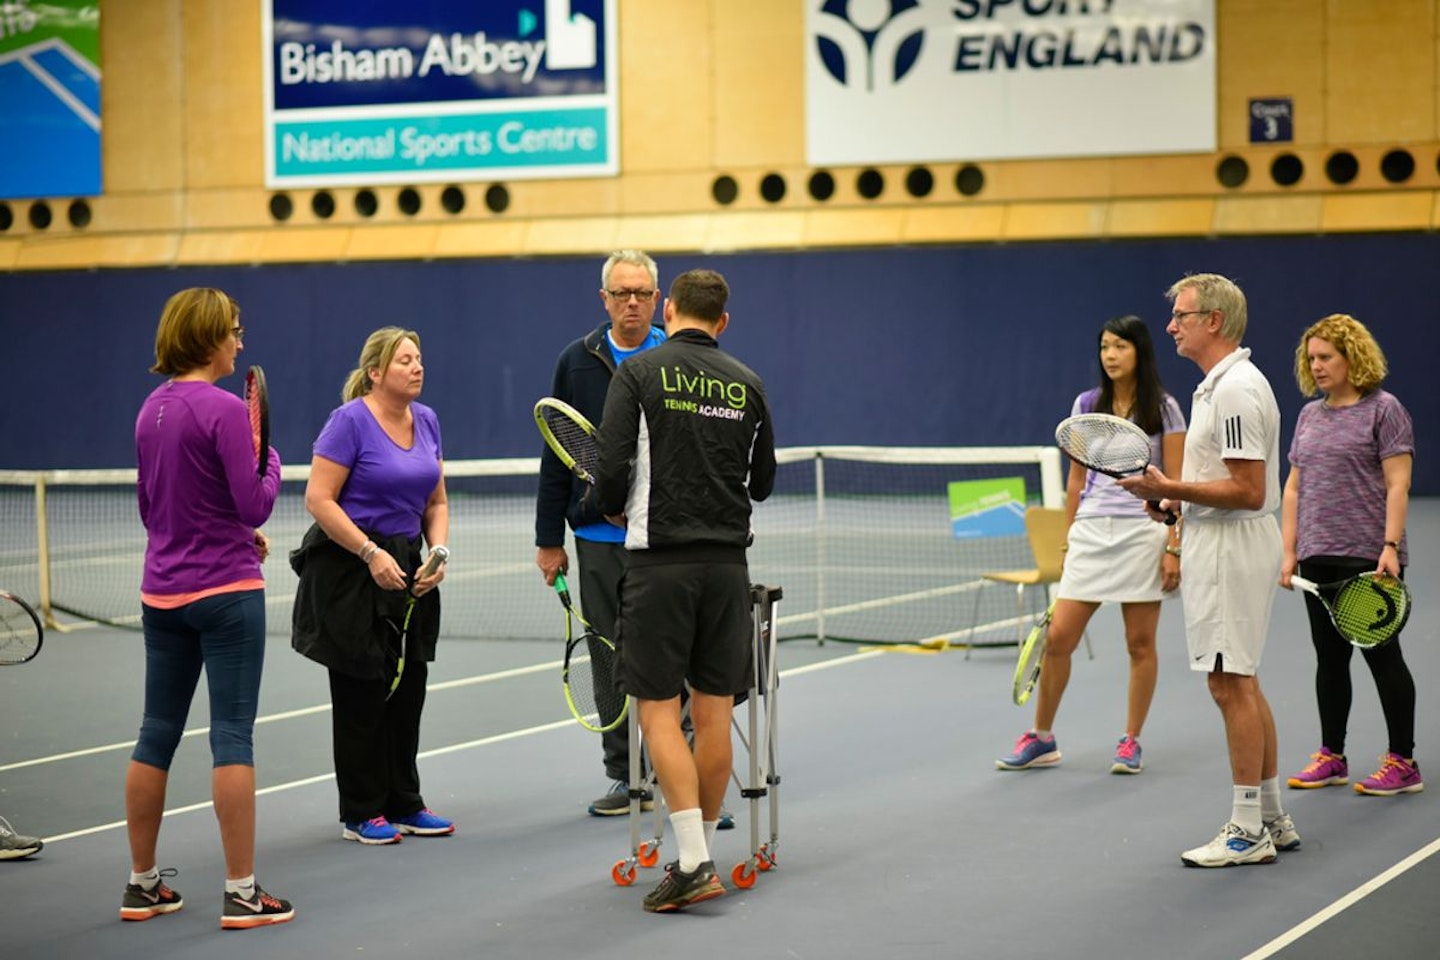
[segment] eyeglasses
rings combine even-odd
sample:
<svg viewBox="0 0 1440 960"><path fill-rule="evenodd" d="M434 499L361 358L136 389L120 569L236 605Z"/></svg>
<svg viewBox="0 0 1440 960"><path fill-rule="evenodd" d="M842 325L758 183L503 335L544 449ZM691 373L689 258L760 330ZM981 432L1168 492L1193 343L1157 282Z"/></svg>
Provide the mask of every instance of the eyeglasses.
<svg viewBox="0 0 1440 960"><path fill-rule="evenodd" d="M1203 310L1173 311L1172 309L1171 316L1172 320L1181 321L1186 317L1192 315L1204 315L1213 312L1212 310Z"/></svg>
<svg viewBox="0 0 1440 960"><path fill-rule="evenodd" d="M607 296L614 300L627 302L633 297L643 302L654 298L658 291L654 289L616 289L606 291Z"/></svg>
<svg viewBox="0 0 1440 960"><path fill-rule="evenodd" d="M243 341L245 333L244 327L237 325L231 328L231 332L237 341Z"/></svg>

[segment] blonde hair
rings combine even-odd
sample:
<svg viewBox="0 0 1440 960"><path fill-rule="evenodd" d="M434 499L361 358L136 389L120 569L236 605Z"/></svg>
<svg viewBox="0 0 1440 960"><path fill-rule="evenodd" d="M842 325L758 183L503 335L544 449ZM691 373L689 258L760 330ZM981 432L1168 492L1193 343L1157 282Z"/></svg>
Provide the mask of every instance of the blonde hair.
<svg viewBox="0 0 1440 960"><path fill-rule="evenodd" d="M1377 388L1387 376L1388 366L1382 350L1368 329L1359 321L1347 314L1332 314L1310 325L1301 336L1295 352L1295 377L1303 396L1312 397L1320 392L1313 375L1308 356L1308 341L1315 337L1330 343L1349 364L1347 378L1350 384L1364 395Z"/></svg>
<svg viewBox="0 0 1440 960"><path fill-rule="evenodd" d="M1207 312L1218 311L1225 315L1220 333L1223 338L1237 343L1241 341L1247 328L1247 299L1237 284L1220 274L1200 273L1185 276L1170 287L1165 296L1173 303L1183 290L1193 288L1197 292L1196 309Z"/></svg>
<svg viewBox="0 0 1440 960"><path fill-rule="evenodd" d="M372 370L384 371L390 364L402 341L409 339L420 349L420 338L415 331L393 326L387 326L374 331L366 340L359 357L358 364L346 378L342 391L342 400L347 402L370 393L374 384L369 375Z"/></svg>
<svg viewBox="0 0 1440 960"><path fill-rule="evenodd" d="M155 344L156 363L150 368L151 372L172 376L181 375L208 365L217 349L230 337L239 317L239 307L229 295L215 288L189 288L172 295L165 305L157 328Z"/></svg>

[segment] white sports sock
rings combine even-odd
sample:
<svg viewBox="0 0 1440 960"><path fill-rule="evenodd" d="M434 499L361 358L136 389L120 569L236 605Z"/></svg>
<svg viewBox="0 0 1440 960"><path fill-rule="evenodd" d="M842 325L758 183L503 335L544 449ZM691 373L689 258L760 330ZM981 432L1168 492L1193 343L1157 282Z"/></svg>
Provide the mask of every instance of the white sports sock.
<svg viewBox="0 0 1440 960"><path fill-rule="evenodd" d="M1263 822L1269 823L1284 814L1279 785L1280 781L1278 776L1263 780L1260 785L1260 796Z"/></svg>
<svg viewBox="0 0 1440 960"><path fill-rule="evenodd" d="M713 848L718 827L718 820L703 821L704 832L707 852Z"/></svg>
<svg viewBox="0 0 1440 960"><path fill-rule="evenodd" d="M1241 827L1252 837L1260 834L1263 824L1259 786L1233 785L1232 821Z"/></svg>
<svg viewBox="0 0 1440 960"><path fill-rule="evenodd" d="M244 899L253 899L255 891L255 879L253 874L244 878L236 879L226 879L225 884L225 893L237 893Z"/></svg>
<svg viewBox="0 0 1440 960"><path fill-rule="evenodd" d="M138 873L134 872L131 873L129 883L133 884L137 884L147 891L153 889L160 879L157 865L152 867L147 871Z"/></svg>
<svg viewBox="0 0 1440 960"><path fill-rule="evenodd" d="M1036 729L1031 732L1040 740L1048 742L1054 740L1052 731L1048 730L1042 730Z"/></svg>
<svg viewBox="0 0 1440 960"><path fill-rule="evenodd" d="M670 820L675 833L678 848L679 866L680 872L693 873L699 865L709 859L702 814L699 808L684 809L670 813Z"/></svg>

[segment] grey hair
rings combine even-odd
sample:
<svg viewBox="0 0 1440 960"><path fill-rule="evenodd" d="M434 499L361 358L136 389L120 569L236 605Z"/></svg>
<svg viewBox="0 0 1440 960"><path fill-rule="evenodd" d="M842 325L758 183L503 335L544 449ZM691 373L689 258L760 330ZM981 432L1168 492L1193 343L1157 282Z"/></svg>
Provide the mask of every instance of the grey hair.
<svg viewBox="0 0 1440 960"><path fill-rule="evenodd" d="M1184 289L1195 289L1197 296L1196 309L1207 311L1220 311L1224 317L1221 332L1221 337L1239 343L1244 336L1248 323L1246 297L1238 285L1225 276L1211 273L1189 274L1177 281L1167 290L1166 296L1173 303Z"/></svg>
<svg viewBox="0 0 1440 960"><path fill-rule="evenodd" d="M626 248L615 251L609 255L602 269L602 288L609 289L609 280L613 267L618 263L625 263L642 267L648 271L653 286L658 289L659 285L659 277L657 264L649 255L637 249Z"/></svg>

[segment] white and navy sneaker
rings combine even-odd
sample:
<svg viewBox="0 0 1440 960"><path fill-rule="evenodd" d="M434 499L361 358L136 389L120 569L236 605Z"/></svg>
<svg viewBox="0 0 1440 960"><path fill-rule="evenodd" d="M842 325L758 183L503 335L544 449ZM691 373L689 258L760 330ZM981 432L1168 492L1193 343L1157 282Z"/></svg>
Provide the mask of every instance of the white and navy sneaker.
<svg viewBox="0 0 1440 960"><path fill-rule="evenodd" d="M1184 865L1196 867L1225 867L1239 865L1271 863L1277 859L1276 847L1270 834L1263 826L1258 836L1252 835L1233 822L1227 822L1214 840L1206 845L1182 852L1181 858Z"/></svg>
<svg viewBox="0 0 1440 960"><path fill-rule="evenodd" d="M1277 851L1284 852L1292 851L1300 848L1302 842L1291 815L1283 813L1276 818L1265 823L1265 829L1270 834Z"/></svg>

